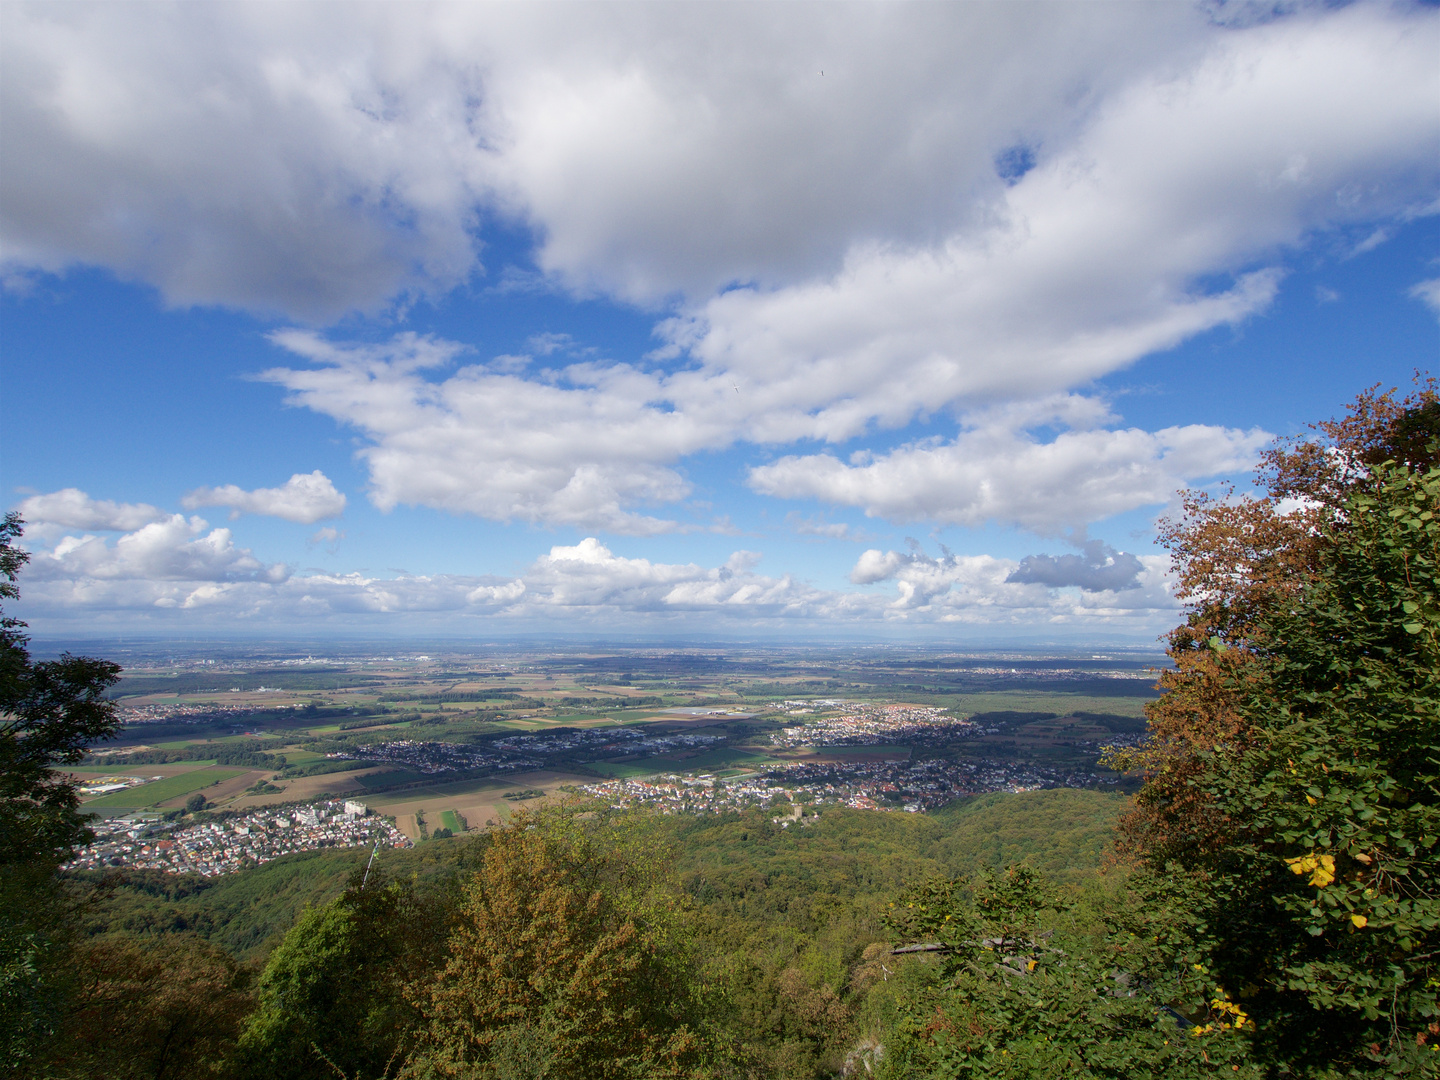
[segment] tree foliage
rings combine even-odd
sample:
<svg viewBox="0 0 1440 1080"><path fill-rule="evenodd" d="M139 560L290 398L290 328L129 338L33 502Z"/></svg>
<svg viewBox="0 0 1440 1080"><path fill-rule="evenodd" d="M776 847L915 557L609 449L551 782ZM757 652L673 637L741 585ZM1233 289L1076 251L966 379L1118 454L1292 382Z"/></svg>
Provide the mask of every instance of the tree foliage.
<svg viewBox="0 0 1440 1080"><path fill-rule="evenodd" d="M1163 1075L1179 1079L1217 1074L1254 1078L1265 1074L1248 1059L1249 1017L1193 954L1194 941L1182 922L1165 919L1167 885L1162 879L1141 877L1113 896L1058 889L1026 866L1013 866L1002 872L985 872L973 881L938 881L915 890L892 906L889 921L896 938L933 960L886 1039L884 1075L895 1078L1122 1078Z"/></svg>
<svg viewBox="0 0 1440 1080"><path fill-rule="evenodd" d="M112 736L118 728L113 705L102 695L118 678L120 667L109 662L64 654L58 661L34 662L29 655L23 622L0 612L0 1056L14 1070L33 1060L41 1045L61 1029L71 973L66 964L71 910L54 877L59 864L90 834L80 813L77 784L58 767L80 762L89 743ZM14 543L23 535L23 521L13 512L0 521L0 599L18 598L16 578L29 556Z"/></svg>
<svg viewBox="0 0 1440 1080"><path fill-rule="evenodd" d="M419 1023L419 1013L406 997L406 988L421 979L441 961L445 936L445 912L433 899L419 894L412 884L356 870L345 892L327 905L307 908L271 955L259 979L257 1008L247 1024L238 1050L245 1073L282 1080L319 1080L337 1075L377 1077L403 1060Z"/></svg>
<svg viewBox="0 0 1440 1080"><path fill-rule="evenodd" d="M75 782L55 767L78 764L90 743L112 737L118 728L114 705L103 694L119 677L120 667L110 662L64 654L58 661L32 662L21 622L0 612L0 866L61 858L89 836L77 809L79 801ZM16 576L29 556L13 544L23 533L22 521L12 511L0 525L0 598L17 598Z"/></svg>
<svg viewBox="0 0 1440 1080"><path fill-rule="evenodd" d="M1230 826L1229 842L1176 860L1186 873L1206 881L1205 912L1217 972L1251 986L1258 1029L1256 1053L1267 1061L1358 1072L1414 1069L1433 1052L1440 920L1436 849L1440 836L1440 618L1440 469L1377 463L1320 531L1316 572L1296 598L1255 621L1254 659L1228 684L1246 735L1204 754L1190 783Z"/></svg>
<svg viewBox="0 0 1440 1080"><path fill-rule="evenodd" d="M76 972L72 999L64 1026L41 1073L56 1080L230 1080L235 1076L230 1053L245 1017L252 1007L251 974L224 951L189 935L174 935L156 941L110 936L78 945L71 956Z"/></svg>
<svg viewBox="0 0 1440 1080"><path fill-rule="evenodd" d="M1440 833L1440 716L1436 565L1440 526L1440 408L1432 379L1408 400L1368 392L1342 420L1318 426L1322 436L1280 447L1266 457L1262 499L1217 502L1195 497L1168 533L1191 614L1169 639L1175 667L1161 679L1168 693L1150 709L1151 745L1111 760L1149 772L1135 812L1121 823L1122 847L1141 864L1191 886L1186 909L1207 965L1225 985L1243 990L1253 1023L1252 1054L1268 1068L1316 1076L1401 1074L1434 1067L1437 939L1436 840Z"/></svg>
<svg viewBox="0 0 1440 1080"><path fill-rule="evenodd" d="M518 812L507 826L491 835L480 867L465 884L446 964L434 980L415 989L413 998L425 1017L420 1049L405 1071L406 1076L590 1079L688 1075L701 1056L701 1041L692 1029L695 1001L672 911L679 900L651 834L637 818L614 822L582 816L567 808Z"/></svg>

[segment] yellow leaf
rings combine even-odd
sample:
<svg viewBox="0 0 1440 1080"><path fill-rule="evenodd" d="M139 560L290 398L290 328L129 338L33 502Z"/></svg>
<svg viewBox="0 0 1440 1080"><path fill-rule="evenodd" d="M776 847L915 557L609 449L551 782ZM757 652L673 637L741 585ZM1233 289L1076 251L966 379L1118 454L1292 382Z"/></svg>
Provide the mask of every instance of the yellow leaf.
<svg viewBox="0 0 1440 1080"><path fill-rule="evenodd" d="M1309 805L1313 806L1317 804L1317 800L1312 796L1306 795L1306 800Z"/></svg>
<svg viewBox="0 0 1440 1080"><path fill-rule="evenodd" d="M1350 919L1356 928L1364 928L1368 923L1368 919L1364 915L1352 914Z"/></svg>

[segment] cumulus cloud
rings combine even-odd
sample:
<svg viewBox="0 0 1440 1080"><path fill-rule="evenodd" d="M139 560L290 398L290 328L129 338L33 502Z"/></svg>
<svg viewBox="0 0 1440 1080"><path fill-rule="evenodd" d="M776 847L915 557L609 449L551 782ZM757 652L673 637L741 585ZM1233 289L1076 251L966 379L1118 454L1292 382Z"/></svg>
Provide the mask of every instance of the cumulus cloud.
<svg viewBox="0 0 1440 1080"><path fill-rule="evenodd" d="M232 518L248 513L277 517L301 524L313 524L324 519L338 516L344 511L347 499L319 469L309 474L294 474L283 486L246 491L233 484L215 488L203 487L190 492L180 500L187 509L206 507L229 507L232 511Z"/></svg>
<svg viewBox="0 0 1440 1080"><path fill-rule="evenodd" d="M6 5L3 104L10 150L30 165L7 170L1 203L6 247L15 261L54 269L75 262L105 265L158 285L173 303L229 303L317 319L382 303L400 291L444 290L473 270L480 252L474 229L485 213L536 226L543 270L579 288L595 287L637 299L709 291L728 281L804 274L839 256L856 235L922 236L959 212L955 192L995 184L991 154L1022 130L1043 138L1156 56L1180 56L1208 31L1199 14L1176 6L1080 13L1058 4L1042 20L990 8L731 9L722 17L684 5L602 9L491 5L425 7L217 5L155 10Z"/></svg>
<svg viewBox="0 0 1440 1080"><path fill-rule="evenodd" d="M27 524L100 531L132 531L146 524L167 520L168 515L156 507L146 504L131 504L95 499L75 487L29 497L15 507Z"/></svg>
<svg viewBox="0 0 1440 1080"><path fill-rule="evenodd" d="M159 583L218 583L242 581L273 584L285 581L291 572L282 564L263 565L249 550L235 547L230 529L210 529L204 519L175 514L121 536L113 543L92 535L63 537L50 549L33 551L26 578L38 581L62 580L103 582L140 581L166 589Z"/></svg>
<svg viewBox="0 0 1440 1080"><path fill-rule="evenodd" d="M290 401L357 427L372 443L359 452L369 469L371 501L386 511L399 503L417 504L504 521L516 520L645 535L674 531L676 522L633 511L636 505L673 503L689 494L690 484L669 464L685 454L726 441L725 416L706 419L661 406L666 394L658 375L622 365L604 367L583 363L568 367L552 382L529 380L480 365L464 366L438 381L425 378L427 371L452 364L465 351L458 345L405 333L380 346L336 346L305 330L275 334L275 342L319 366L306 369L277 368L262 376L287 388Z"/></svg>
<svg viewBox="0 0 1440 1080"><path fill-rule="evenodd" d="M904 521L933 521L968 526L996 523L1051 535L1138 507L1162 503L1188 481L1247 468L1272 435L1258 429L1245 432L1202 424L1151 431L1097 428L1062 431L1047 442L1036 438L1026 430L1041 425L1082 424L1103 419L1103 407L1092 399L1065 396L1033 407L1002 409L977 418L977 426L950 441L906 445L879 456L858 454L850 464L830 454L789 456L750 471L749 484L760 493L787 498L808 498L862 508L868 516Z"/></svg>
<svg viewBox="0 0 1440 1080"><path fill-rule="evenodd" d="M1026 556L1006 579L1007 583L1040 584L1054 588L1077 587L1089 592L1123 591L1140 587L1140 575L1146 570L1140 558L1131 553L1118 551L1097 539L1084 543L1081 555L1068 554L1056 557L1044 554Z"/></svg>

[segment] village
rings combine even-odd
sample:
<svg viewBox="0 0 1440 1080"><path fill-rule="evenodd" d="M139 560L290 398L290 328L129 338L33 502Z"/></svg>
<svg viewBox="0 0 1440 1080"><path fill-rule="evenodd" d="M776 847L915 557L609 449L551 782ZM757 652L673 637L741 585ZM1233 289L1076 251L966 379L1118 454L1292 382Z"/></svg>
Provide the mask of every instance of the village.
<svg viewBox="0 0 1440 1080"><path fill-rule="evenodd" d="M800 716L813 713L817 709L844 708L840 715L814 719L797 726L786 727L770 736L774 745L788 747L804 745L872 745L901 742L925 742L937 734L950 738L980 733L978 726L970 721L950 715L945 708L899 704L883 705L826 700L812 701L783 701L788 715Z"/></svg>
<svg viewBox="0 0 1440 1080"><path fill-rule="evenodd" d="M668 813L721 813L784 803L847 806L853 808L922 812L935 809L961 796L999 791L1019 792L1054 787L1092 787L1115 782L1095 771L1057 769L1030 764L984 760L966 761L931 759L918 761L844 762L816 761L788 763L748 776L724 778L713 775L682 776L674 773L647 779L622 779L582 786L577 790L619 809L646 805Z"/></svg>
<svg viewBox="0 0 1440 1080"><path fill-rule="evenodd" d="M122 867L214 876L265 863L283 855L323 848L364 846L409 847L413 843L388 820L372 814L363 802L323 801L303 806L261 811L181 828L172 822L121 817L95 825L96 839L65 867L72 870L99 870Z"/></svg>

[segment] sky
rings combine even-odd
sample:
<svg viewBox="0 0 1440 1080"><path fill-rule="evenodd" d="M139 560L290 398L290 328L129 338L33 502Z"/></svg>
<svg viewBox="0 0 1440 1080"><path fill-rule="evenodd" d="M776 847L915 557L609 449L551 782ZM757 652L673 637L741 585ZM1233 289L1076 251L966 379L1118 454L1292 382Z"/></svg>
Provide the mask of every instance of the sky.
<svg viewBox="0 0 1440 1080"><path fill-rule="evenodd" d="M1148 645L1183 616L1155 526L1185 488L1245 487L1262 449L1340 411L1363 389L1435 371L1440 338L1440 7L1420 3L1103 4L23 4L0 5L0 493L26 521L19 616L44 635L512 635Z"/></svg>

